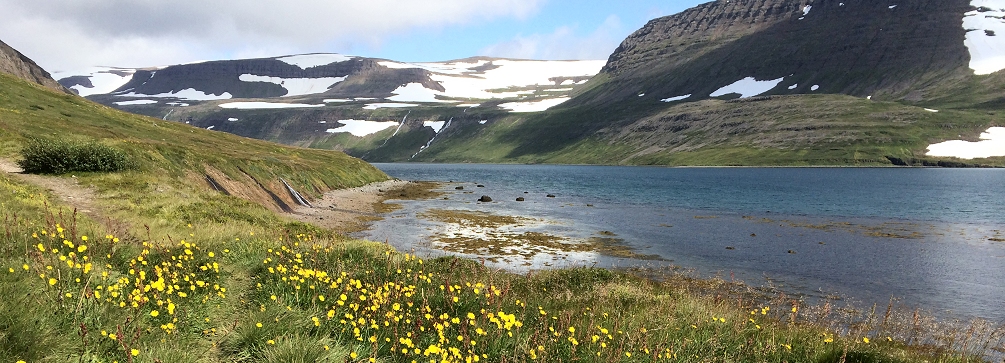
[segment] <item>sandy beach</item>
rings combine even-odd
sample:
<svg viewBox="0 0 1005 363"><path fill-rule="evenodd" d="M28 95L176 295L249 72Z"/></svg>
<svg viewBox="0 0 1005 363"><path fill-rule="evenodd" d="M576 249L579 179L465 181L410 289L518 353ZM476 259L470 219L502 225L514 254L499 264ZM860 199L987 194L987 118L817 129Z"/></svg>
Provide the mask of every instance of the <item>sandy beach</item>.
<svg viewBox="0 0 1005 363"><path fill-rule="evenodd" d="M389 180L355 188L335 190L326 193L321 199L312 201L313 207L297 206L289 216L297 220L333 230L340 233L350 233L366 229L369 223L381 218L377 208L387 198L388 192L402 190L411 182L400 180Z"/></svg>

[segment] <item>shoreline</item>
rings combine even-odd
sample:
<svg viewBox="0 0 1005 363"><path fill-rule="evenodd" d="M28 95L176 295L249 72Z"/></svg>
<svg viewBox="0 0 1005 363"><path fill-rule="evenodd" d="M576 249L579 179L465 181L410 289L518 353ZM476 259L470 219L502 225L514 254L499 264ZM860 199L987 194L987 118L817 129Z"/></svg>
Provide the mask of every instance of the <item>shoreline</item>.
<svg viewBox="0 0 1005 363"><path fill-rule="evenodd" d="M292 213L286 213L287 216L296 220L332 230L341 234L347 234L364 230L374 221L382 219L385 211L378 207L389 199L387 191L398 191L403 189L413 182L395 179L373 183L354 188L333 190L326 193L319 199L312 202L316 207L296 206Z"/></svg>

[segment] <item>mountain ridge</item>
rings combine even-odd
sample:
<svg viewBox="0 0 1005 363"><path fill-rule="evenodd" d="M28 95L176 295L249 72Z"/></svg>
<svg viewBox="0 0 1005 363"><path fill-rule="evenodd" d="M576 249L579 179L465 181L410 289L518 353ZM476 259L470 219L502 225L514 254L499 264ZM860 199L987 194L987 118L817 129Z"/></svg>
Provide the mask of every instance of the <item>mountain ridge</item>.
<svg viewBox="0 0 1005 363"><path fill-rule="evenodd" d="M0 40L0 72L9 74L33 83L41 85L48 88L62 92L70 92L52 78L50 74L39 66L32 60Z"/></svg>

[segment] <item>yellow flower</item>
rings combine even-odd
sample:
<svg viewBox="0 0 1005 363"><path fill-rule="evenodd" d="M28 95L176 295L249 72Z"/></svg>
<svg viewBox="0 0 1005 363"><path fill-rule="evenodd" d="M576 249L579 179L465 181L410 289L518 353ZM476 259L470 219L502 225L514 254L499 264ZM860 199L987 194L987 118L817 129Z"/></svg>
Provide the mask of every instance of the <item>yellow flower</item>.
<svg viewBox="0 0 1005 363"><path fill-rule="evenodd" d="M352 359L356 359L358 356L358 355L356 352L352 352L350 355L350 356Z"/></svg>
<svg viewBox="0 0 1005 363"><path fill-rule="evenodd" d="M78 253L82 253L86 251L87 250L87 246L85 245L79 245L77 249Z"/></svg>
<svg viewBox="0 0 1005 363"><path fill-rule="evenodd" d="M159 311L157 310L153 310L150 312L150 316L153 317L157 317L159 315Z"/></svg>
<svg viewBox="0 0 1005 363"><path fill-rule="evenodd" d="M110 333L109 335L108 333L108 338L112 340L116 340L117 338L116 334L112 333Z"/></svg>
<svg viewBox="0 0 1005 363"><path fill-rule="evenodd" d="M865 337L862 338L862 339L865 344L869 344L870 342L869 338Z"/></svg>
<svg viewBox="0 0 1005 363"><path fill-rule="evenodd" d="M263 326L264 325L260 322L258 322L257 324L256 322L256 327L258 328L262 328Z"/></svg>
<svg viewBox="0 0 1005 363"><path fill-rule="evenodd" d="M48 280L50 286L55 285L57 282L58 281L54 278L50 278L49 281Z"/></svg>
<svg viewBox="0 0 1005 363"><path fill-rule="evenodd" d="M275 343L275 341L271 339L267 341L267 344L272 345L276 344Z"/></svg>
<svg viewBox="0 0 1005 363"><path fill-rule="evenodd" d="M138 356L140 354L139 350L134 348L135 349L131 349L131 355L134 356Z"/></svg>

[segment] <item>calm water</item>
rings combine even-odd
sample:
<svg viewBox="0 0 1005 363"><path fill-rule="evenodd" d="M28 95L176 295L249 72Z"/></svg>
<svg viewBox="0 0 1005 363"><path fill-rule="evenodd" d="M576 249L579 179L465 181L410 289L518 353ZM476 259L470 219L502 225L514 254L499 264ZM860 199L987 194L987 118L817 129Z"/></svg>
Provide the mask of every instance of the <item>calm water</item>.
<svg viewBox="0 0 1005 363"><path fill-rule="evenodd" d="M939 313L1005 320L1005 243L990 240L1005 238L1005 170L854 168L675 168L507 165L376 164L391 176L408 180L442 181L448 200L409 201L361 237L393 243L398 248L433 255L441 253L428 239L445 232L445 225L415 217L427 209L468 210L527 217L544 222L525 229L579 240L595 236L600 231L611 231L640 253L660 255L667 262L640 261L585 254L558 257L540 256L531 261L500 261L497 266L513 269L576 265L613 267L665 263L691 269L704 276L734 276L753 285L768 285L811 297L839 295L861 303L885 303L893 296L909 307L919 307ZM492 196L494 203L477 203L481 195ZM527 202L515 202L516 197L525 197Z"/></svg>

